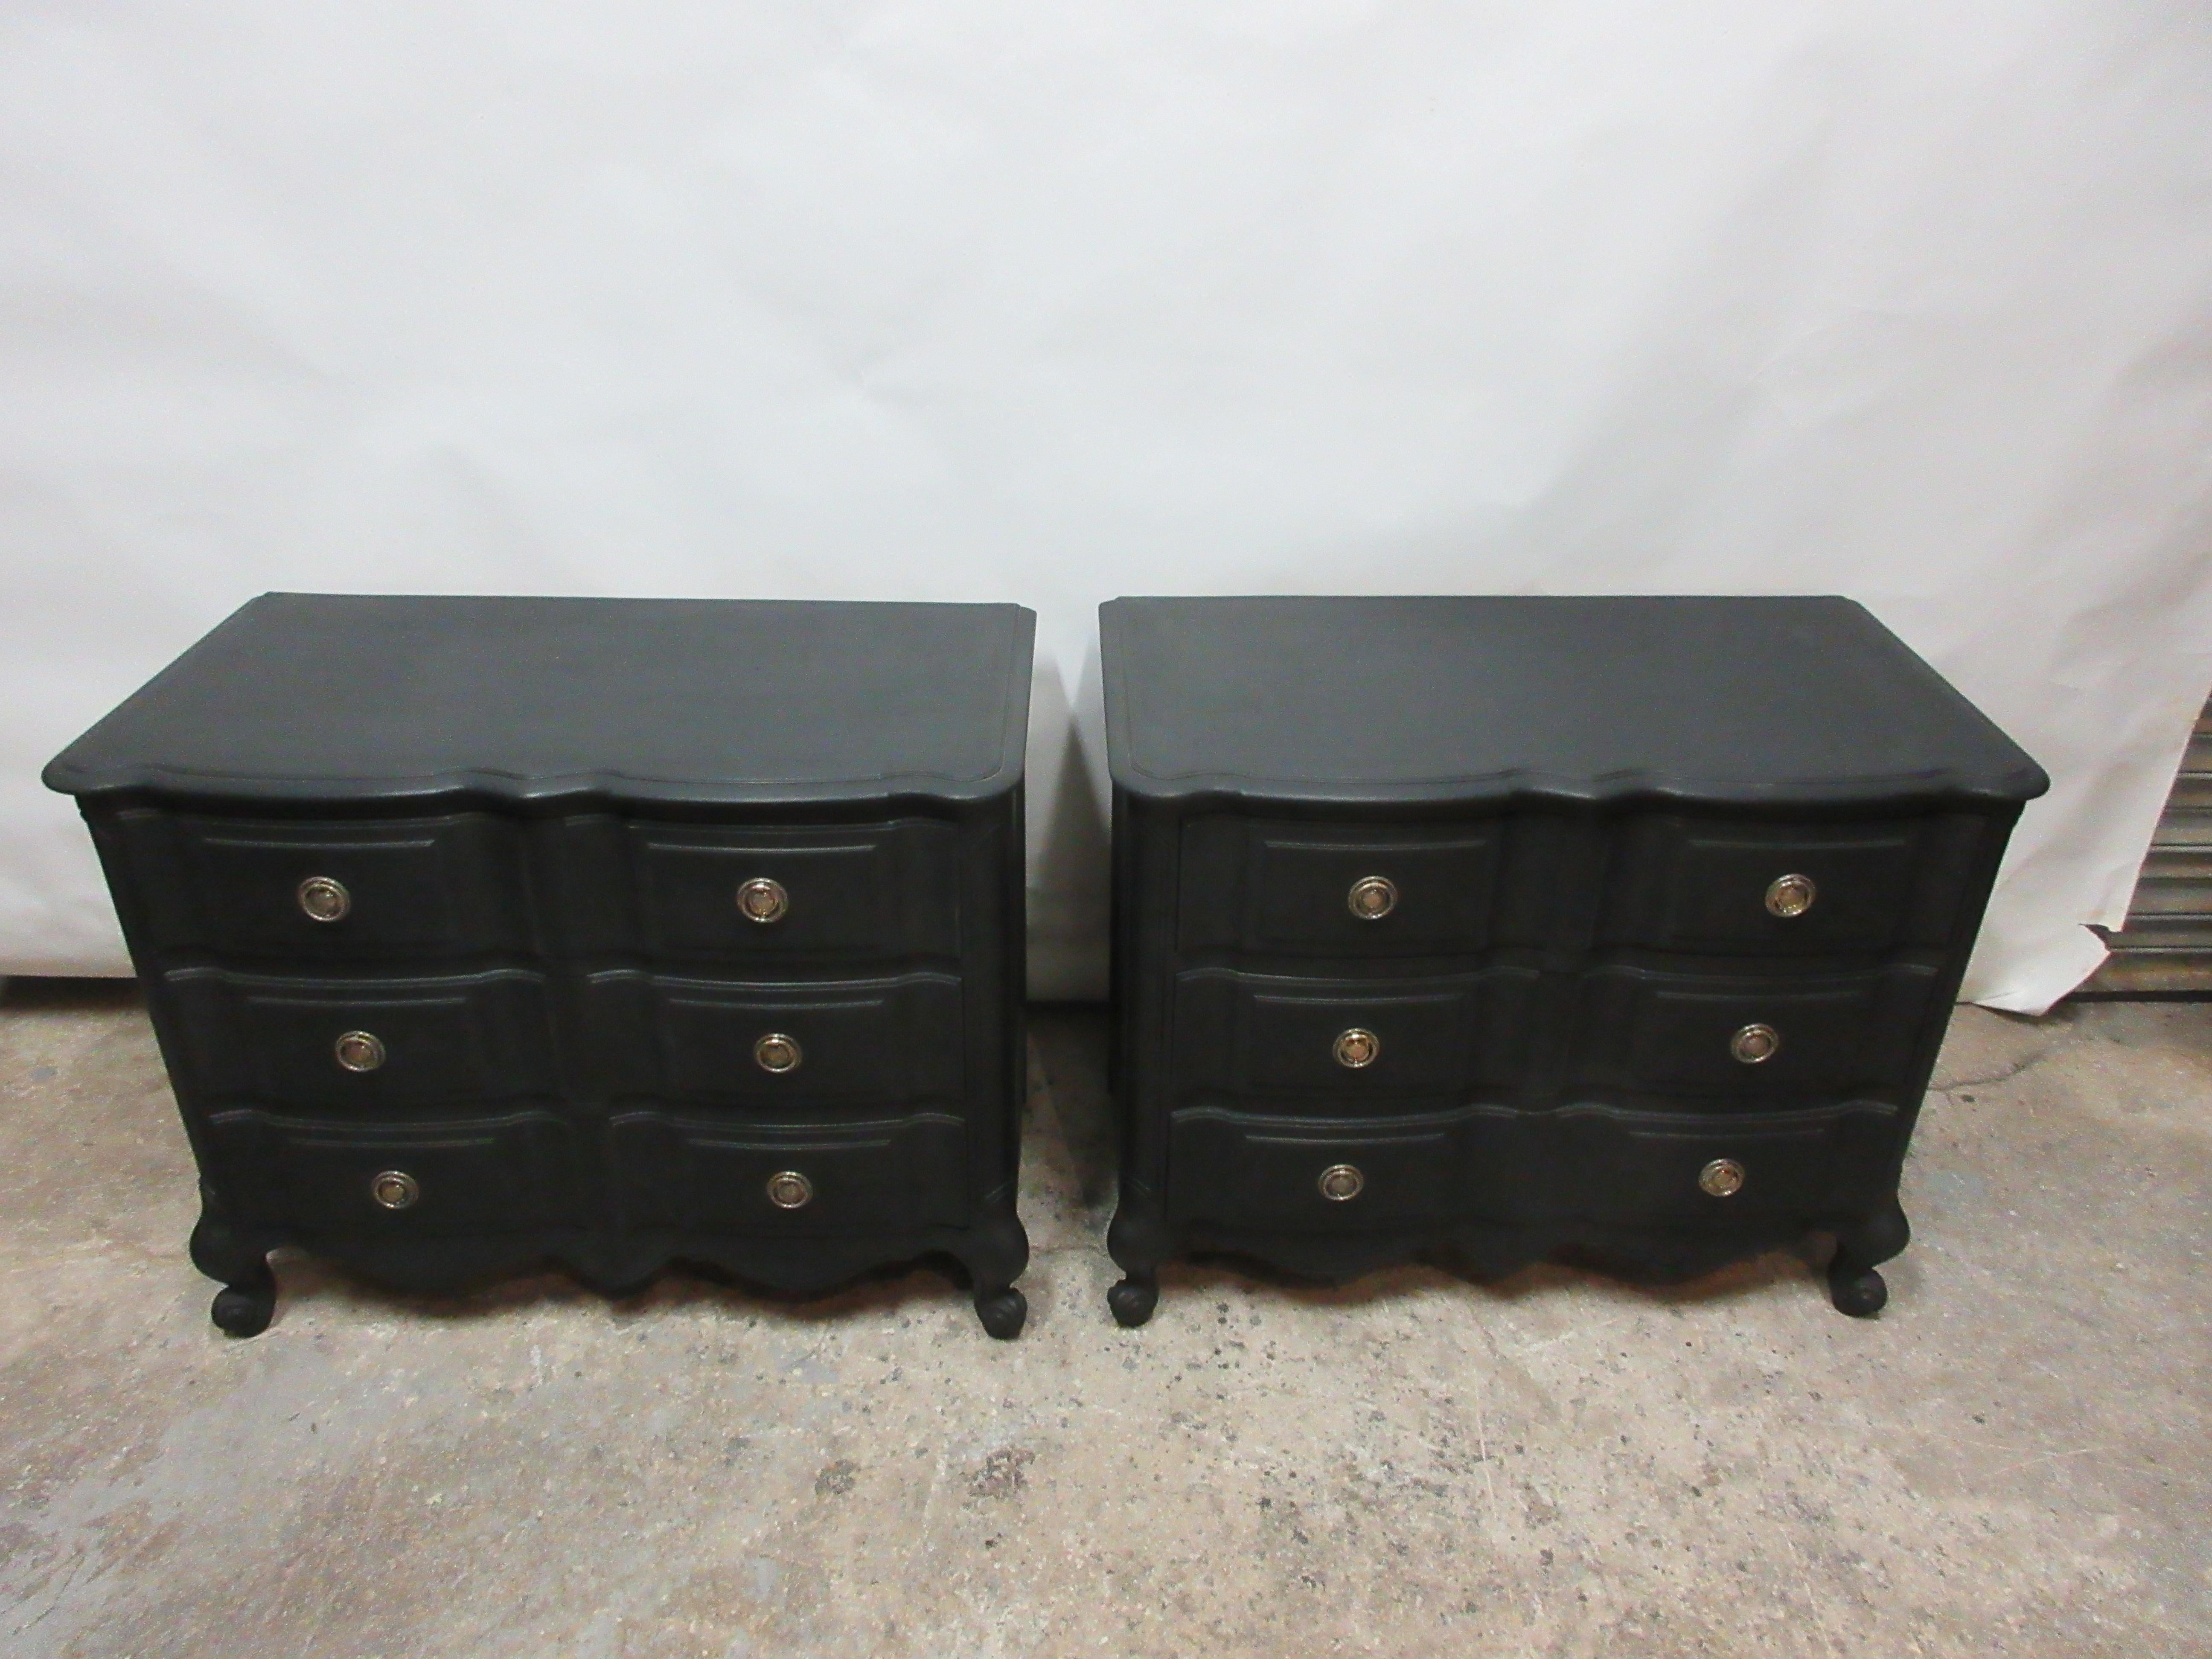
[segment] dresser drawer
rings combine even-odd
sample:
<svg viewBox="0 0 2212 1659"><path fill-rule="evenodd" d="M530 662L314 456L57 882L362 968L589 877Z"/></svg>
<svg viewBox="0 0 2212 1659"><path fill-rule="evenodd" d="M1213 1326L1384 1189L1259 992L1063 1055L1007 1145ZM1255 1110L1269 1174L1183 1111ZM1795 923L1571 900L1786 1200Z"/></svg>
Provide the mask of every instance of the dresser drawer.
<svg viewBox="0 0 2212 1659"><path fill-rule="evenodd" d="M1788 823L1671 817L1632 820L1620 831L1601 933L1608 941L1684 950L1778 955L1882 951L1905 942L1946 944L1983 826L1977 817L1956 815L1863 823Z"/></svg>
<svg viewBox="0 0 2212 1659"><path fill-rule="evenodd" d="M1533 970L1503 967L1472 975L1380 981L1314 980L1212 969L1187 971L1176 979L1174 1047L1178 1091L1308 1097L1321 1110L1359 1110L1362 1105L1427 1098L1455 1104L1472 1089L1510 1084L1523 1064L1537 975Z"/></svg>
<svg viewBox="0 0 2212 1659"><path fill-rule="evenodd" d="M1175 1113L1170 1133L1170 1212L1177 1220L1267 1230L1343 1232L1432 1224L1447 1218L1453 1205L1460 1118L1439 1116L1361 1121L1320 1121L1200 1109Z"/></svg>
<svg viewBox="0 0 2212 1659"><path fill-rule="evenodd" d="M655 956L736 963L838 956L863 958L926 954L954 955L960 950L961 838L950 824L916 819L880 824L803 828L718 826L630 821L623 830L637 896L637 947Z"/></svg>
<svg viewBox="0 0 2212 1659"><path fill-rule="evenodd" d="M130 896L143 914L148 939L161 950L199 949L242 957L330 963L530 949L532 935L524 891L519 834L510 823L483 815L463 814L430 819L292 822L191 816L138 809L94 824L106 856L131 871Z"/></svg>
<svg viewBox="0 0 2212 1659"><path fill-rule="evenodd" d="M374 1116L423 1106L506 1100L553 1093L556 1066L543 981L536 973L507 969L434 979L332 980L252 975L213 969L190 969L164 975L161 987L176 1014L195 1094L204 1100L336 1109Z"/></svg>
<svg viewBox="0 0 2212 1659"><path fill-rule="evenodd" d="M1559 1213L1607 1222L1732 1224L1750 1218L1791 1217L1812 1223L1828 1217L1863 1216L1890 1192L1905 1116L1898 1108L1875 1102L1787 1113L1689 1115L1570 1108L1554 1116L1551 1188Z"/></svg>
<svg viewBox="0 0 2212 1659"><path fill-rule="evenodd" d="M887 1232L927 1225L962 1226L970 1217L964 1125L956 1117L924 1114L896 1121L809 1127L745 1127L641 1113L618 1117L611 1127L623 1223L632 1230L665 1227L685 1231L793 1237L828 1232Z"/></svg>
<svg viewBox="0 0 2212 1659"><path fill-rule="evenodd" d="M1183 828L1178 902L1180 943L1184 949L1228 948L1253 952L1357 957L1452 954L1481 949L1489 939L1503 831L1497 821L1406 825L1270 823L1224 816L1197 818Z"/></svg>
<svg viewBox="0 0 2212 1659"><path fill-rule="evenodd" d="M571 1133L565 1122L544 1111L432 1123L367 1125L234 1109L215 1115L207 1127L225 1206L251 1223L316 1236L400 1238L522 1231L583 1221Z"/></svg>
<svg viewBox="0 0 2212 1659"><path fill-rule="evenodd" d="M1936 969L1900 963L1882 970L1843 975L1759 979L1674 975L1620 966L1594 970L1583 981L1567 1067L1571 1082L1618 1090L1731 1097L1793 1097L1900 1087L1910 1077L1932 1004Z"/></svg>
<svg viewBox="0 0 2212 1659"><path fill-rule="evenodd" d="M954 975L921 972L876 980L774 983L684 978L616 969L588 977L586 1002L591 1049L606 1069L605 1091L616 1097L650 1097L769 1114L800 1107L958 1101L963 1091L963 1032L962 982Z"/></svg>

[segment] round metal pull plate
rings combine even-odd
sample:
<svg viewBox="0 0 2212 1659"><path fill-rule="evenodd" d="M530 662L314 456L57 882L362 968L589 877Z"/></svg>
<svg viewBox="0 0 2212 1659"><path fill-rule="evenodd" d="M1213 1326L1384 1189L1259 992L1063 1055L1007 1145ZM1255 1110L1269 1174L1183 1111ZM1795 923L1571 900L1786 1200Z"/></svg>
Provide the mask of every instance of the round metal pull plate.
<svg viewBox="0 0 2212 1659"><path fill-rule="evenodd" d="M390 1170L375 1174L369 1184L370 1195L375 1203L385 1209L396 1211L410 1207L418 1200L420 1194L419 1184L412 1176L402 1170Z"/></svg>
<svg viewBox="0 0 2212 1659"><path fill-rule="evenodd" d="M1802 874L1792 873L1779 877L1769 885L1765 896L1765 907L1777 917L1787 919L1802 915L1812 908L1817 896L1817 888L1811 878Z"/></svg>
<svg viewBox="0 0 2212 1659"><path fill-rule="evenodd" d="M773 878L759 878L746 881L738 889L737 900L739 911L748 921L763 925L773 924L783 919L789 910L789 898L787 890Z"/></svg>
<svg viewBox="0 0 2212 1659"><path fill-rule="evenodd" d="M1372 1064L1380 1055L1380 1040L1375 1033L1361 1028L1352 1028L1341 1032L1334 1041L1332 1052L1338 1064L1349 1069L1362 1069Z"/></svg>
<svg viewBox="0 0 2212 1659"><path fill-rule="evenodd" d="M296 891L297 902L301 911L313 921L322 923L332 923L343 919L349 912L351 902L349 893L343 884L334 878L314 875L301 881Z"/></svg>
<svg viewBox="0 0 2212 1659"><path fill-rule="evenodd" d="M380 1068L386 1060L386 1050L380 1039L369 1032L356 1030L344 1033L335 1041L334 1053L337 1064L346 1071L357 1073L369 1073Z"/></svg>
<svg viewBox="0 0 2212 1659"><path fill-rule="evenodd" d="M1745 1065L1760 1064L1772 1059L1781 1048L1781 1038L1775 1028L1762 1023L1752 1023L1740 1029L1730 1040L1730 1053L1735 1060Z"/></svg>
<svg viewBox="0 0 2212 1659"><path fill-rule="evenodd" d="M786 1170L771 1176L767 1183L767 1194L771 1203L781 1209L794 1210L804 1206L811 1201L814 1193L811 1182L799 1172Z"/></svg>
<svg viewBox="0 0 2212 1659"><path fill-rule="evenodd" d="M1347 907L1354 916L1364 921L1379 921L1391 913L1398 901L1399 894L1395 884L1382 877L1370 876L1354 882L1347 892Z"/></svg>
<svg viewBox="0 0 2212 1659"><path fill-rule="evenodd" d="M1705 1164L1698 1176L1698 1186L1707 1194L1720 1198L1730 1197L1739 1192L1744 1185L1746 1176L1744 1166L1734 1159L1721 1157Z"/></svg>
<svg viewBox="0 0 2212 1659"><path fill-rule="evenodd" d="M789 1073L798 1068L803 1058L801 1047L793 1036L781 1033L768 1033L757 1039L753 1048L753 1057L759 1066L769 1073L779 1074Z"/></svg>
<svg viewBox="0 0 2212 1659"><path fill-rule="evenodd" d="M1350 1164L1342 1164L1331 1166L1322 1172L1316 1183L1323 1198L1334 1202L1346 1202L1357 1197L1364 1188L1364 1176L1358 1169Z"/></svg>

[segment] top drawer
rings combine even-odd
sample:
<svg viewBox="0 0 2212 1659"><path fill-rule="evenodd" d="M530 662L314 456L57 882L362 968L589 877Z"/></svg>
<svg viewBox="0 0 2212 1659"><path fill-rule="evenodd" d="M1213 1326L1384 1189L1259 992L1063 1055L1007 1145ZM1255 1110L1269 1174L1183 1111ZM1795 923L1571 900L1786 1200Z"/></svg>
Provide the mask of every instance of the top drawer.
<svg viewBox="0 0 2212 1659"><path fill-rule="evenodd" d="M637 945L655 956L738 963L813 956L871 957L959 952L962 863L959 833L949 824L915 818L886 823L823 827L726 826L631 821L624 829L636 890Z"/></svg>
<svg viewBox="0 0 2212 1659"><path fill-rule="evenodd" d="M152 942L161 949L203 949L247 957L325 962L435 957L530 948L531 933L517 830L507 821L478 813L410 820L264 821L133 810L94 824L111 870L121 866Z"/></svg>
<svg viewBox="0 0 2212 1659"><path fill-rule="evenodd" d="M1608 883L1601 937L1611 943L1766 955L1881 951L1907 943L1940 945L1948 942L1982 834L1982 819L1959 814L1871 822L1820 823L1668 817L1637 819L1622 825Z"/></svg>
<svg viewBox="0 0 2212 1659"><path fill-rule="evenodd" d="M1348 957L1445 955L1482 948L1490 937L1503 828L1494 820L1405 825L1272 823L1224 816L1195 818L1183 830L1179 893L1179 938L1182 949L1230 948L1255 952Z"/></svg>

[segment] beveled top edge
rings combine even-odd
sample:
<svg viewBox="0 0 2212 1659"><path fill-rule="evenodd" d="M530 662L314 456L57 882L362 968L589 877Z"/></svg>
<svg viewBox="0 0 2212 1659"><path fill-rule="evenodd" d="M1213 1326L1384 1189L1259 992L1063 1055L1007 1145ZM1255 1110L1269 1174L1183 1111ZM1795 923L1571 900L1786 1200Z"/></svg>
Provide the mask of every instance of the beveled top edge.
<svg viewBox="0 0 2212 1659"><path fill-rule="evenodd" d="M1116 789L1141 800L1216 801L1247 809L1468 805L1491 811L1512 803L1585 809L1648 803L1680 808L1705 805L1750 810L1952 803L2016 807L2049 790L2049 775L1982 713L1859 603L1838 595L1518 595L1240 596L1121 597L1100 605L1109 774ZM1139 764L1134 726L1137 700L1127 678L1127 630L1144 611L1264 609L1279 615L1346 605L1370 607L1419 605L1501 615L1520 608L1527 615L1644 611L1681 606L1680 616L1730 611L1808 617L1848 635L1873 665L1923 700L1979 763L1837 771L1802 775L1678 767L1619 767L1571 772L1522 765L1390 778L1200 766L1164 770Z"/></svg>
<svg viewBox="0 0 2212 1659"><path fill-rule="evenodd" d="M129 795L229 804L327 802L366 805L387 801L425 805L455 802L695 807L820 804L830 807L919 797L963 803L991 799L1020 786L1024 769L1029 702L1034 663L1035 613L1017 605L852 600L695 600L565 596L303 594L278 592L261 595L235 611L48 763L40 775L48 788L88 799ZM494 764L311 771L185 763L146 753L100 753L101 742L131 722L193 677L222 674L222 655L252 629L289 607L329 612L397 606L428 611L496 611L504 606L549 614L572 607L602 607L637 616L729 608L823 615L841 611L870 620L901 611L998 613L990 673L1002 683L1002 696L983 698L996 733L981 768L964 772L890 766L836 776L716 775L599 767L522 769Z"/></svg>

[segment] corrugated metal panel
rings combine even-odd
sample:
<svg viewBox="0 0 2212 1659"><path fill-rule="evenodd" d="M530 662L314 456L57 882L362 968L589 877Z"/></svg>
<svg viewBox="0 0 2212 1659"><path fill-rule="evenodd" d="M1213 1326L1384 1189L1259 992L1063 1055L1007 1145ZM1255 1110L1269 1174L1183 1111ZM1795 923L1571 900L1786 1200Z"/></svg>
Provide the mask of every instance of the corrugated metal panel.
<svg viewBox="0 0 2212 1659"><path fill-rule="evenodd" d="M2123 930L2104 935L2112 954L2079 994L2109 997L2150 994L2212 994L2212 702L2208 702L2195 730L2141 874Z"/></svg>

